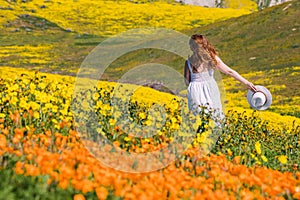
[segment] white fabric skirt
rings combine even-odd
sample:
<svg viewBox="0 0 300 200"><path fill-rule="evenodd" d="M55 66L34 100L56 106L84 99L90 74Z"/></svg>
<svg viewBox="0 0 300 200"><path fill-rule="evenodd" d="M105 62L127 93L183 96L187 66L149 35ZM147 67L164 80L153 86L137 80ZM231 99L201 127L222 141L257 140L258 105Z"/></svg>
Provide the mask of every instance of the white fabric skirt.
<svg viewBox="0 0 300 200"><path fill-rule="evenodd" d="M209 80L203 81L191 81L188 87L188 104L189 110L199 112L202 110L199 106L207 106L208 108L215 109L216 111L215 116L219 115L219 117L224 118L223 113L221 99L219 89L217 83L213 78L209 78Z"/></svg>

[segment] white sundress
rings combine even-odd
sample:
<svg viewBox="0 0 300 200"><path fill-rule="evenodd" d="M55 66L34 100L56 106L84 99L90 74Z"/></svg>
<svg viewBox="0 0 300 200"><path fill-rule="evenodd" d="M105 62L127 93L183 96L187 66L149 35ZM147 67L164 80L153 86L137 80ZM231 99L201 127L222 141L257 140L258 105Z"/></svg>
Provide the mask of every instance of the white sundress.
<svg viewBox="0 0 300 200"><path fill-rule="evenodd" d="M193 71L189 60L187 60L188 66L190 73L190 82L188 88L188 104L189 110L193 111L197 111L198 114L201 110L202 109L198 106L206 106L215 110L217 111L213 115L213 117L216 117L223 118L222 104L221 101L219 89L217 83L213 77L214 71L213 69L208 69L208 70L197 73L193 73Z"/></svg>

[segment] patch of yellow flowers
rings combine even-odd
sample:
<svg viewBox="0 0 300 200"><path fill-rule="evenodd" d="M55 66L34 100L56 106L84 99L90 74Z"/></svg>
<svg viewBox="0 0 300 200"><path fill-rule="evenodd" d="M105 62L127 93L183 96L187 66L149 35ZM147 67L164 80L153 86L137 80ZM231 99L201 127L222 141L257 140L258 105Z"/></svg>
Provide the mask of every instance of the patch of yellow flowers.
<svg viewBox="0 0 300 200"><path fill-rule="evenodd" d="M9 2L0 0L0 4L9 9L0 10L0 14L6 17L0 17L0 24L5 25L9 21L13 21L19 14L28 14L44 18L56 24L65 29L70 29L75 32L102 35L113 35L129 29L149 27L161 27L173 29L178 31L201 26L209 23L243 15L248 14L256 10L255 6L248 4L251 0L244 0L243 6L236 6L230 1L227 8L208 8L197 6L175 4L164 2L158 2L138 4L126 1L111 1L101 0L97 1L81 0L74 1L70 0L60 1L56 0L52 1L37 0L25 2Z"/></svg>

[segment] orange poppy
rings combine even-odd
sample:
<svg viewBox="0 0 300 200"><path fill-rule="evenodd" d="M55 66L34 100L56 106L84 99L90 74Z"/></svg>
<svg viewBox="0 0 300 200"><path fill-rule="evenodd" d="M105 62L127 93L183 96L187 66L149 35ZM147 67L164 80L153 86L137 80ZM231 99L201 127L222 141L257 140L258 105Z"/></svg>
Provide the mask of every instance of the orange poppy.
<svg viewBox="0 0 300 200"><path fill-rule="evenodd" d="M76 194L73 196L73 200L84 200L87 199L83 196L85 195L80 194Z"/></svg>

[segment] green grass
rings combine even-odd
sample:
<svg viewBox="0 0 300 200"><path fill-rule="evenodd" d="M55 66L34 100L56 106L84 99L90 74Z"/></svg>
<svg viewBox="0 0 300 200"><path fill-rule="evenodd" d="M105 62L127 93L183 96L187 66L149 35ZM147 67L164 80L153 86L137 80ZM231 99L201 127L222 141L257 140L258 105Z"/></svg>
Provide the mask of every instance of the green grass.
<svg viewBox="0 0 300 200"><path fill-rule="evenodd" d="M19 46L21 47L27 45L33 46L46 45L53 45L53 48L44 51L43 54L48 54L51 58L49 62L45 64L34 65L28 62L27 58L13 53L7 53L11 56L5 56L1 57L0 64L2 66L20 67L22 68L37 69L52 73L75 75L80 66L80 64L90 51L104 39L102 36L98 36L74 33L64 29L55 24L44 19L29 15L25 17L21 16L18 18L6 29L0 31L0 48L12 46ZM14 60L20 60L16 64Z"/></svg>

